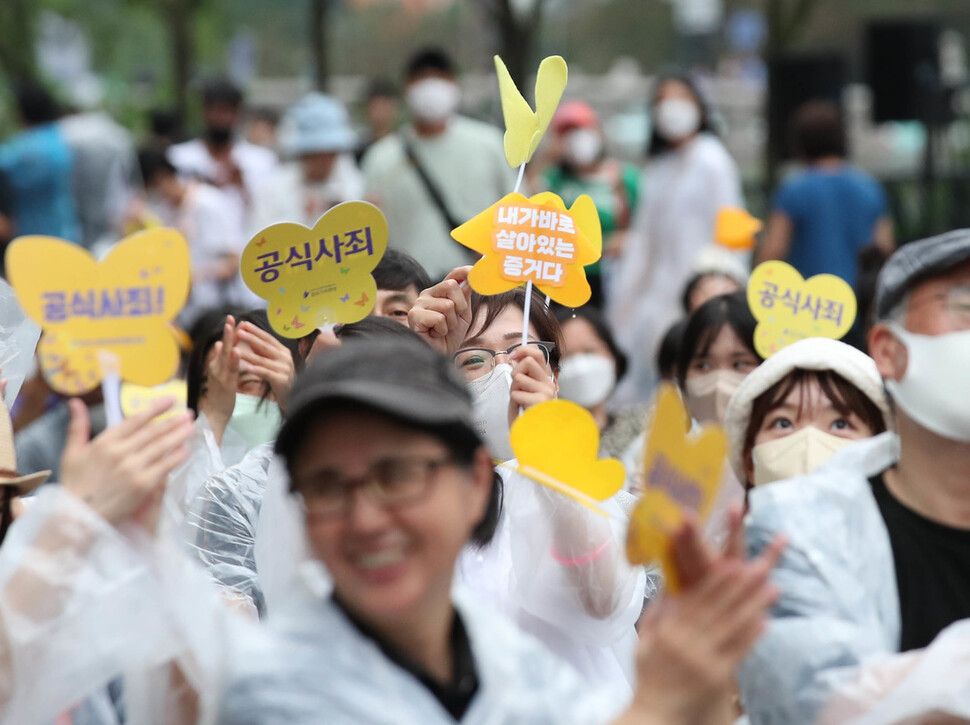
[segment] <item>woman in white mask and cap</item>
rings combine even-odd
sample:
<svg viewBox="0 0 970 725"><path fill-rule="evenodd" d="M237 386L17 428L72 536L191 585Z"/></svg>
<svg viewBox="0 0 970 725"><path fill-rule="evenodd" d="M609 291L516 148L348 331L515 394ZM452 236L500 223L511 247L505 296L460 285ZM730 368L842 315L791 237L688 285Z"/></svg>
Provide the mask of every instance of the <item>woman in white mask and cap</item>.
<svg viewBox="0 0 970 725"><path fill-rule="evenodd" d="M459 564L461 584L534 635L594 684L616 689L617 696L628 694L633 678L632 655L636 640L635 625L642 608L646 578L642 569L629 566L623 553L628 514L636 499L622 492L601 504L610 516L600 516L565 496L516 473L512 467L500 464L497 469L504 482L504 500L495 535L488 547L467 549ZM495 460L508 461L514 454L509 444L509 426L521 410L557 397L562 336L560 326L539 295L533 295L526 344L522 344L524 289L489 297L475 296L465 284L470 267L455 269L443 282L423 292L408 316L411 327L433 347L452 356L473 395L477 428Z"/></svg>
<svg viewBox="0 0 970 725"><path fill-rule="evenodd" d="M749 488L810 473L852 442L884 433L890 426L891 415L880 376L873 359L842 342L823 338L809 338L790 345L771 357L743 381L729 404L725 424L730 440L732 465L740 480Z"/></svg>
<svg viewBox="0 0 970 725"><path fill-rule="evenodd" d="M650 106L651 130L648 159L642 175L640 197L618 266L617 280L607 290L607 312L617 331L619 343L631 357L631 371L618 389L618 400L645 402L657 379L652 359L642 352L655 350L664 332L680 316L680 293L691 276L694 260L701 251L713 242L718 211L725 206L743 207L741 183L737 166L719 139L712 133L707 110L698 90L686 76L666 76L658 79Z"/></svg>

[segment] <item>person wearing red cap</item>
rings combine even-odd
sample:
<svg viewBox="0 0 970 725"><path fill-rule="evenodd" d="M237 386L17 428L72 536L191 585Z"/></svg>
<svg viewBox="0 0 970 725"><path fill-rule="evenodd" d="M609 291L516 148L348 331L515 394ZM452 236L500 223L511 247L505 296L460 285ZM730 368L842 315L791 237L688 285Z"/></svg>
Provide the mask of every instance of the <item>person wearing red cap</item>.
<svg viewBox="0 0 970 725"><path fill-rule="evenodd" d="M549 190L559 195L569 207L581 194L588 194L593 200L598 210L604 237L604 258L620 248L623 232L627 229L638 194L639 173L634 165L607 157L602 130L596 112L584 101L570 101L561 105L552 120L557 160L545 173L545 183ZM600 308L603 302L603 287L601 263L597 262L586 269L593 293L589 303Z"/></svg>

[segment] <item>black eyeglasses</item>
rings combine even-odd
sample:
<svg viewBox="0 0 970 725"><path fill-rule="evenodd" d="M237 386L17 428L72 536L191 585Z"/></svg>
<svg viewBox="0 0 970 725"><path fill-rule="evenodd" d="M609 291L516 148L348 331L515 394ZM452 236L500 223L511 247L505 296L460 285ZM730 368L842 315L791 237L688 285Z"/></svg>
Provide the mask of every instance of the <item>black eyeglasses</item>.
<svg viewBox="0 0 970 725"><path fill-rule="evenodd" d="M365 475L353 478L347 478L336 475L322 475L298 484L296 488L302 496L308 511L314 515L329 518L336 518L347 514L351 509L356 489L363 488L368 494L372 501L385 508L396 508L417 503L428 495L439 471L454 461L450 455L437 458L415 456L388 458L374 463Z"/></svg>
<svg viewBox="0 0 970 725"><path fill-rule="evenodd" d="M492 372L496 366L495 357L499 355L510 355L516 349L521 347L523 343L513 345L504 351L477 347L466 348L458 351L454 354L454 361L458 370L465 376L466 380L474 380L484 377ZM551 352L556 348L555 343L546 341L527 341L525 345L538 347L542 352L545 363L549 364Z"/></svg>

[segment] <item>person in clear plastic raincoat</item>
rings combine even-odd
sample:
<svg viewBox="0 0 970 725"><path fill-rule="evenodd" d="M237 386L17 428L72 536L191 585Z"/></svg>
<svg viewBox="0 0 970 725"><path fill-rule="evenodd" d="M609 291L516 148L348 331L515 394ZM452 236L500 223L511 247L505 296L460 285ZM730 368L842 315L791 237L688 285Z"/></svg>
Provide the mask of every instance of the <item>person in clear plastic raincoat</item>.
<svg viewBox="0 0 970 725"><path fill-rule="evenodd" d="M636 640L635 625L643 606L646 578L642 568L627 564L623 545L629 512L637 500L624 491L602 503L611 518L597 515L568 498L515 472L509 440L510 425L521 409L555 398L562 337L559 323L538 294L532 297L528 341L522 345L524 289L484 298L460 286L470 268L458 268L445 281L425 291L409 314L411 325L431 346L452 357L473 396L477 431L487 443L504 483L504 504L494 541L488 547L468 549L460 562L461 583L514 620L525 631L535 635L593 682L628 692L633 680L633 652Z"/></svg>
<svg viewBox="0 0 970 725"><path fill-rule="evenodd" d="M301 512L288 495L289 481L283 464L273 452L274 432L272 441L253 448L240 462L208 478L202 483L190 505L180 535L188 543L191 552L220 586L224 597L250 613L266 614L272 607L275 600L286 599L294 570L306 557L306 549L297 523ZM348 340L376 337L416 337L410 329L394 321L394 316L366 318L359 322L338 327L335 336L338 345Z"/></svg>
<svg viewBox="0 0 970 725"><path fill-rule="evenodd" d="M333 351L307 368L292 390L290 416L279 434L276 449L285 459L295 493L302 499L310 548L332 577L332 589L305 566L288 602L271 614L263 636L246 638L234 652L219 703L218 723L423 723L665 723L706 722L730 683L732 663L758 634L758 613L777 593L764 584L771 558L752 564L707 561L701 581L651 623L638 656L637 697L617 697L614 690L595 687L463 587L455 585L455 563L470 538L483 543L496 524L498 490L490 457L475 429L471 399L452 362L419 342L387 339L356 342ZM705 644L721 642L708 653Z"/></svg>
<svg viewBox="0 0 970 725"><path fill-rule="evenodd" d="M197 416L188 461L174 474L166 493L166 511L176 525L180 524L204 480L242 461L248 452L273 440L280 424L288 390L303 361L294 343L288 346L272 333L264 311L253 311L242 315L210 316L201 322L187 374L188 406Z"/></svg>
<svg viewBox="0 0 970 725"><path fill-rule="evenodd" d="M65 720L99 724L320 722L389 723L483 722L496 723L606 722L625 704L591 688L541 646L451 589L456 556L474 529L482 531L493 513L494 472L472 426L470 399L450 363L416 342L360 342L334 352L294 388L291 423L279 439L304 507L312 551L333 575L333 593L307 563L285 609L273 615L269 629L245 621L220 604L207 577L187 560L171 537L153 534L167 475L188 455L189 415L154 422L172 403L161 401L89 441L84 405L72 400L72 428L64 463L64 485L45 488L12 527L0 550L0 721L7 725ZM636 696L616 723L680 725L710 719L729 690L732 673L763 629L765 609L778 594L766 579L779 547L754 563L708 552L687 524L673 538L678 561L693 563L682 595L668 599L642 627Z"/></svg>
<svg viewBox="0 0 970 725"><path fill-rule="evenodd" d="M788 537L790 545L772 579L783 590L767 634L743 668L740 679L745 706L752 723L851 722L875 725L940 714L970 718L970 586L966 574L970 566L970 282L970 230L960 230L903 246L887 263L879 277L869 349L894 404L896 431L848 447L811 475L756 488L750 495L749 548L757 552L780 531Z"/></svg>

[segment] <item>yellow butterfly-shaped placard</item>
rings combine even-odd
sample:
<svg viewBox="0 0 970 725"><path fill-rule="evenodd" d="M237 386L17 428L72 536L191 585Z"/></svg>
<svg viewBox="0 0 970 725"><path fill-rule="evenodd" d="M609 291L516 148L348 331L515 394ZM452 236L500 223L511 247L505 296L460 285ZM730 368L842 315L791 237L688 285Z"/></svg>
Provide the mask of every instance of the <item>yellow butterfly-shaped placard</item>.
<svg viewBox="0 0 970 725"><path fill-rule="evenodd" d="M536 79L535 94L536 107L534 111L519 91L500 57L494 56L506 129L504 140L506 158L511 167L517 168L531 159L552 119L567 84L568 72L565 60L559 56L549 56L540 63Z"/></svg>
<svg viewBox="0 0 970 725"><path fill-rule="evenodd" d="M518 463L518 472L564 494L597 511L602 512L596 504L614 495L621 489L625 479L625 471L621 462L615 459L598 459L599 431L590 413L579 405L565 400L552 400L534 406L524 411L511 426L510 443Z"/></svg>
<svg viewBox="0 0 970 725"><path fill-rule="evenodd" d="M473 289L483 295L499 294L531 281L545 294L566 307L579 307L589 300L592 293L583 268L601 258L602 236L598 213L590 197L581 195L568 211L558 195L546 192L529 198L513 192L451 232L454 240L482 255L467 278Z"/></svg>
<svg viewBox="0 0 970 725"><path fill-rule="evenodd" d="M720 426L704 426L699 433L689 433L689 418L680 397L671 385L664 385L659 392L654 419L647 437L643 467L643 495L632 515L627 541L627 557L634 564L658 563L663 567L667 586L674 592L679 590L679 577L670 552L670 536L682 521L684 511L691 511L702 521L709 515L719 489L727 450L726 436Z"/></svg>
<svg viewBox="0 0 970 725"><path fill-rule="evenodd" d="M157 228L128 236L112 248L99 263L83 247L54 237L30 236L18 238L8 247L5 259L8 277L26 314L43 328L44 333L37 350L43 375L54 390L71 396L93 390L101 381L101 369L96 352L104 349L120 358L122 379L136 384L150 386L162 383L173 377L179 363L179 348L170 325L186 301L190 285L190 256L185 238L175 229Z"/></svg>
<svg viewBox="0 0 970 725"><path fill-rule="evenodd" d="M328 323L350 323L359 321L372 312L376 299L376 284L371 273L382 257L388 245L388 227L385 217L375 205L363 201L350 201L336 205L320 217L312 229L301 224L288 222L274 224L257 233L247 245L241 258L241 271L244 282L256 294L268 302L267 314L271 325L281 336L293 339L303 337L314 329Z"/></svg>

